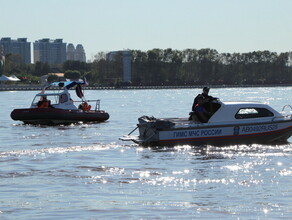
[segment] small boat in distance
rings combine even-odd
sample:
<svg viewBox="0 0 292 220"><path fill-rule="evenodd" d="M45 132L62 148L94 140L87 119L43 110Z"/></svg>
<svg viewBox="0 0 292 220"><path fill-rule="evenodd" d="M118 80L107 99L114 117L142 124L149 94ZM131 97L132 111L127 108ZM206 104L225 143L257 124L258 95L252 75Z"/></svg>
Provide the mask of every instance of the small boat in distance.
<svg viewBox="0 0 292 220"><path fill-rule="evenodd" d="M218 146L234 144L276 144L287 143L288 138L292 136L292 107L289 105L284 106L282 113L286 107L290 107L290 113L286 115L278 112L266 104L251 102L222 102L219 100L215 100L210 103L210 107L212 115L206 123L198 122L196 116L194 119L184 118L157 118L146 116L138 118L139 122L134 130L127 135L120 138L120 140L127 141L132 141L139 144L148 146L149 145L156 146L179 145L187 144L190 145L213 145ZM139 135L131 135L137 128L139 131Z"/></svg>
<svg viewBox="0 0 292 220"><path fill-rule="evenodd" d="M85 80L83 81L75 81L55 82L44 88L40 93L36 94L30 107L31 108L15 109L11 112L11 118L14 120L18 120L23 122L27 124L44 125L59 125L61 124L66 125L81 122L85 123L96 122L103 122L109 119L109 114L103 110L100 110L100 100L86 100L83 93L81 86L87 83ZM76 94L80 99L80 101L73 101L70 96L69 89L75 87ZM46 88L47 89L51 87L56 87L62 90L57 92L46 92ZM91 102L95 103L95 107L88 104ZM79 103L78 107L73 103Z"/></svg>

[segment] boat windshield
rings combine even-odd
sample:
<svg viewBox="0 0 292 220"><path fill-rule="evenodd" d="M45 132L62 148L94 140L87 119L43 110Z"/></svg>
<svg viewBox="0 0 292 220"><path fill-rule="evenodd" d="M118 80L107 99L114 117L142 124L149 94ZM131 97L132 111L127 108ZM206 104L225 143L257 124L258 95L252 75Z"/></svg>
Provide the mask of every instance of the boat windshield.
<svg viewBox="0 0 292 220"><path fill-rule="evenodd" d="M52 106L53 105L59 104L60 98L59 94L37 94L34 99L32 103L32 106L37 106L38 102L43 100L45 96L50 102Z"/></svg>

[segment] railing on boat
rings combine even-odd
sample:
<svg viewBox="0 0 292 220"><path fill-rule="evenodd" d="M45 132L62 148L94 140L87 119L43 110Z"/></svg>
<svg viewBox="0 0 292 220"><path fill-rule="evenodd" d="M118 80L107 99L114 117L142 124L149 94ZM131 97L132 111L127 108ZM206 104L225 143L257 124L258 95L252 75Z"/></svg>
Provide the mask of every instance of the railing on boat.
<svg viewBox="0 0 292 220"><path fill-rule="evenodd" d="M287 113L285 116L292 117L292 106L288 104L284 106L281 112L282 115L284 115L284 111L287 107L289 109L290 107L290 111L288 115Z"/></svg>
<svg viewBox="0 0 292 220"><path fill-rule="evenodd" d="M281 112L285 112L284 111L286 107L290 107L290 111L292 111L292 106L288 104L284 106Z"/></svg>

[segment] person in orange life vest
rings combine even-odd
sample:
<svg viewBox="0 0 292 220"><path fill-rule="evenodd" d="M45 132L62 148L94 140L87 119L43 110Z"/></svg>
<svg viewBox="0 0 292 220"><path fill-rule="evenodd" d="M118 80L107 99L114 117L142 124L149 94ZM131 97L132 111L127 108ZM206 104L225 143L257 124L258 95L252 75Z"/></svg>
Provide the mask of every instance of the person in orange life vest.
<svg viewBox="0 0 292 220"><path fill-rule="evenodd" d="M89 111L91 109L91 105L87 105L89 104L87 102L83 102L85 103L80 104L79 109L82 109L84 111Z"/></svg>
<svg viewBox="0 0 292 220"><path fill-rule="evenodd" d="M50 101L49 99L48 101L46 96L43 96L41 100L37 103L38 108L46 108L51 107Z"/></svg>
<svg viewBox="0 0 292 220"><path fill-rule="evenodd" d="M208 119L211 114L211 113L206 110L203 106L204 104L204 100L203 96L200 96L196 99L198 100L198 104L195 105L194 110L195 113L198 118L199 121L203 123L209 122L208 121Z"/></svg>

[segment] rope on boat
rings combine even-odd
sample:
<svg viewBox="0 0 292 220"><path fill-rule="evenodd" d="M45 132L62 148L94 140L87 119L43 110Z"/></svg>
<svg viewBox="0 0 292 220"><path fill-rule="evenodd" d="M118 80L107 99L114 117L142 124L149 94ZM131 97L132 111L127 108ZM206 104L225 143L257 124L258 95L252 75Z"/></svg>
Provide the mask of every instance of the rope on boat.
<svg viewBox="0 0 292 220"><path fill-rule="evenodd" d="M128 135L128 136L132 134L138 127L138 125L136 128L131 131Z"/></svg>

